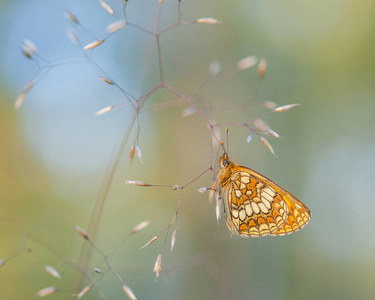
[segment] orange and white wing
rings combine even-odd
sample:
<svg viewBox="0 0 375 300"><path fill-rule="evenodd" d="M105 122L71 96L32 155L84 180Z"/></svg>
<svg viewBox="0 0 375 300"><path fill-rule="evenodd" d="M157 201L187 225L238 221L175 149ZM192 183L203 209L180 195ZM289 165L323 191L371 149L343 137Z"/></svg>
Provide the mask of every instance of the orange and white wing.
<svg viewBox="0 0 375 300"><path fill-rule="evenodd" d="M246 167L238 166L233 170L231 179L224 188L225 192L224 197L227 214L226 216L227 225L233 234L237 234L244 236L256 237L270 235L282 235L296 231L306 225L310 218L311 213L305 205L284 189L266 177Z"/></svg>

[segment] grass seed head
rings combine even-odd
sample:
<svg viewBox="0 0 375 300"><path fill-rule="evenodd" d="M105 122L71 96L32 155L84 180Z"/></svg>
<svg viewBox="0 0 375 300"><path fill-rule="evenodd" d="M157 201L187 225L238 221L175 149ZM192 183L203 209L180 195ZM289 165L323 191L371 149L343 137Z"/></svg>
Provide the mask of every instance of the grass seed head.
<svg viewBox="0 0 375 300"><path fill-rule="evenodd" d="M52 287L48 287L43 289L38 292L37 291L37 296L42 297L51 295L57 292L58 290L58 288L54 286L50 286Z"/></svg>

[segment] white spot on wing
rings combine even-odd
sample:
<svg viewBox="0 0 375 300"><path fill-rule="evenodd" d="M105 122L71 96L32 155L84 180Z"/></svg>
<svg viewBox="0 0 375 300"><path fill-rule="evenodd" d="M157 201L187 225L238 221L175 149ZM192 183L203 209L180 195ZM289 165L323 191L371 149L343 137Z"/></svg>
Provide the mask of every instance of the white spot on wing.
<svg viewBox="0 0 375 300"><path fill-rule="evenodd" d="M276 193L275 190L274 190L270 187L268 186L264 188L263 191L264 192L268 194L272 197L275 196Z"/></svg>
<svg viewBox="0 0 375 300"><path fill-rule="evenodd" d="M252 208L251 207L250 203L246 203L248 204L245 204L245 209L246 213L248 216L252 216L253 212Z"/></svg>
<svg viewBox="0 0 375 300"><path fill-rule="evenodd" d="M237 209L233 209L233 207L231 213L233 217L237 219L239 215L239 214Z"/></svg>
<svg viewBox="0 0 375 300"><path fill-rule="evenodd" d="M258 205L254 202L252 200L251 205L253 210L255 214L259 214L260 213L260 209Z"/></svg>
<svg viewBox="0 0 375 300"><path fill-rule="evenodd" d="M272 206L270 202L263 198L262 199L263 202L267 208L268 209L270 210Z"/></svg>
<svg viewBox="0 0 375 300"><path fill-rule="evenodd" d="M265 224L260 224L259 229L260 233L262 231L268 230L266 231L269 231L269 229L267 225Z"/></svg>
<svg viewBox="0 0 375 300"><path fill-rule="evenodd" d="M274 198L267 193L266 194L263 190L261 195L264 200L264 198L266 199L270 202L273 202L274 200Z"/></svg>
<svg viewBox="0 0 375 300"><path fill-rule="evenodd" d="M242 208L241 209L239 212L239 217L241 221L245 220L246 216L245 210Z"/></svg>
<svg viewBox="0 0 375 300"><path fill-rule="evenodd" d="M251 182L250 181L250 178L248 174L244 172L241 172L241 181L246 184L247 183Z"/></svg>
<svg viewBox="0 0 375 300"><path fill-rule="evenodd" d="M268 210L264 203L259 203L258 205L262 212L266 214L267 212L268 214Z"/></svg>

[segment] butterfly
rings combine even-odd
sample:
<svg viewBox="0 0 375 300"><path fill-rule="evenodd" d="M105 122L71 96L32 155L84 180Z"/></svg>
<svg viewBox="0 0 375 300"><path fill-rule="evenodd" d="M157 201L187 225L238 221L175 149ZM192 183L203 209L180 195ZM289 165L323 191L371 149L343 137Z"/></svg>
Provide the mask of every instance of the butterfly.
<svg viewBox="0 0 375 300"><path fill-rule="evenodd" d="M220 160L220 168L217 179L218 180L217 187L219 198L224 200L224 209L226 222L228 227L234 235L257 237L270 235L273 236L280 236L292 233L304 227L309 221L311 217L311 213L307 206L286 190L268 178L257 172L251 169L236 163L228 157L227 153L224 153Z"/></svg>

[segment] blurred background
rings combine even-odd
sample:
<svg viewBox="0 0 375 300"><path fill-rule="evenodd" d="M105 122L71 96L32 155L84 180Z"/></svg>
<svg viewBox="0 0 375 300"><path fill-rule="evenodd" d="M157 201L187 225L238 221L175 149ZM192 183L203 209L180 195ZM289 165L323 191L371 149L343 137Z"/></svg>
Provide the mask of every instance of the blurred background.
<svg viewBox="0 0 375 300"><path fill-rule="evenodd" d="M39 290L56 285L60 290L49 299L69 299L83 242L74 225L87 229L113 161L122 141L129 135L100 216L92 221L99 228L95 246L106 254L137 224L148 219L150 226L130 238L109 256L110 264L140 299L374 299L375 255L374 220L375 202L372 189L375 176L374 101L375 81L375 1L316 1L305 3L290 1L181 1L182 21L192 21L204 17L212 17L222 22L215 25L200 24L180 25L160 37L166 81L184 94L193 96L198 106L209 118L219 122L246 122L266 111L258 104L263 100L276 102L279 106L296 102L302 105L286 112L269 115L263 119L284 139L267 138L276 152L275 158L255 135L249 145L246 140L249 133L244 127L232 126L229 132L229 152L233 159L266 175L301 199L312 211L312 219L304 229L286 237L250 239L232 238L223 220L217 225L214 203L210 204L207 194L198 194L197 189L211 184L213 175L207 174L186 188L182 194L175 248L170 254L170 234L163 252L161 277L155 282L154 263L163 245L164 235L145 249L138 249L167 226L175 214L179 193L168 188L143 188L123 184L124 179L138 180L154 184L183 185L196 177L210 165L210 134L206 123L199 114L181 119L181 114L188 106L164 90L154 93L145 104L151 106L139 115L139 145L142 150L143 163L136 157L129 167L128 153L136 138L137 132L132 109L126 104L98 118L95 113L104 107L128 101L120 89L99 80L98 76L111 77L126 91L138 97L160 81L155 38L133 26L128 26L113 35L98 48L85 53L65 36L72 26L84 45L104 37L106 26L117 20L94 1L1 1L0 86L0 240L0 256L7 260L0 270L2 299L32 299ZM157 0L129 1L127 11L129 21L154 32L158 8ZM125 299L120 282L111 274L106 274L83 299ZM258 78L256 67L235 73L236 62L251 55L267 59L267 70L262 83ZM164 0L162 29L178 21L177 1ZM22 42L26 38L38 47L38 64L22 55ZM36 73L37 79L20 109L14 110L15 100ZM105 269L102 256L94 250L87 271L88 277L101 278L91 270L96 266ZM221 62L221 73L208 80L209 64L215 61ZM107 0L119 18L123 16L123 0ZM43 270L45 265L53 266L61 275L60 281ZM68 10L78 17L80 25L72 23L63 16ZM180 104L166 109L154 105L165 101ZM247 109L235 110L245 104ZM19 249L31 249L18 254Z"/></svg>

